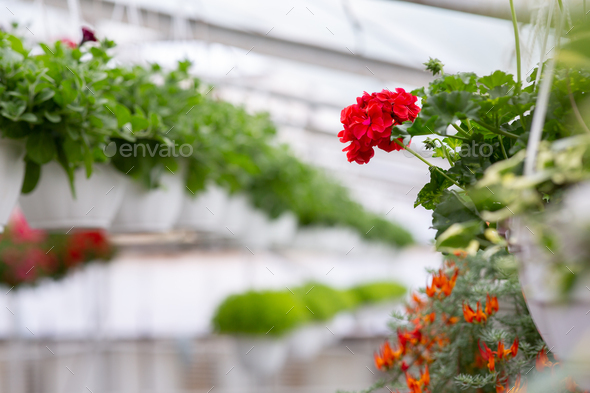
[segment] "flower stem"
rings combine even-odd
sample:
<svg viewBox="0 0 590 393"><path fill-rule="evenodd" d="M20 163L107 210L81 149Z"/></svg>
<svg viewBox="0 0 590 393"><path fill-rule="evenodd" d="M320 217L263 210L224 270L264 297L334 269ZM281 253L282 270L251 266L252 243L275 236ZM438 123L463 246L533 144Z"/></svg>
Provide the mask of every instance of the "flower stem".
<svg viewBox="0 0 590 393"><path fill-rule="evenodd" d="M520 88L521 80L521 61L520 44L518 26L514 4L514 0L510 0L510 5L513 25L515 38L516 55L517 69L517 77L518 89Z"/></svg>
<svg viewBox="0 0 590 393"><path fill-rule="evenodd" d="M566 83L568 94L573 111L577 120L585 131L590 134L590 130L586 125L577 105L571 89L569 73L569 69L566 69Z"/></svg>
<svg viewBox="0 0 590 393"><path fill-rule="evenodd" d="M413 155L430 167L436 169L441 175L449 180L455 185L463 190L465 190L458 183L447 175L438 167L432 164L421 156L416 152L404 144L396 138L396 139L392 140L395 142Z"/></svg>
<svg viewBox="0 0 590 393"><path fill-rule="evenodd" d="M503 142L503 139L500 135L499 140L501 148L503 154L505 159L509 159L508 158Z"/></svg>
<svg viewBox="0 0 590 393"><path fill-rule="evenodd" d="M460 135L462 135L467 138L470 136L467 132L457 125L453 123L452 124L453 128L455 128Z"/></svg>
<svg viewBox="0 0 590 393"><path fill-rule="evenodd" d="M499 129L496 129L492 128L483 122L475 120L473 120L475 123L481 126L487 130L493 133L509 137L513 139L517 139L519 136L515 134Z"/></svg>

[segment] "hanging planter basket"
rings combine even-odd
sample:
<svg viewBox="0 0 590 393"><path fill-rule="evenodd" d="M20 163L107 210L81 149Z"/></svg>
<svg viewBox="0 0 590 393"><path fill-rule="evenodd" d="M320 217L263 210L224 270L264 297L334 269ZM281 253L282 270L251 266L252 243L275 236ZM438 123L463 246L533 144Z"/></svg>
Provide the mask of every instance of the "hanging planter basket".
<svg viewBox="0 0 590 393"><path fill-rule="evenodd" d="M217 186L210 186L203 192L195 197L184 191L182 207L176 227L186 229L190 229L206 233L220 233L228 231L222 226L228 202L228 195L223 189Z"/></svg>
<svg viewBox="0 0 590 393"><path fill-rule="evenodd" d="M19 197L24 177L25 163L23 159L25 152L25 148L24 144L14 141L2 138L0 141L0 184L2 185L0 188L0 233L2 232Z"/></svg>
<svg viewBox="0 0 590 393"><path fill-rule="evenodd" d="M259 376L265 377L274 375L282 369L287 359L289 351L289 344L284 338L252 337L236 337L236 346L238 358L243 366L249 371Z"/></svg>
<svg viewBox="0 0 590 393"><path fill-rule="evenodd" d="M290 352L294 359L301 361L308 361L314 359L322 350L326 346L330 343L332 334L326 328L326 327L319 324L308 324L296 329L289 338Z"/></svg>
<svg viewBox="0 0 590 393"><path fill-rule="evenodd" d="M25 216L31 227L49 230L69 230L73 228L108 228L112 221L122 200L125 184L124 177L113 168L107 165L99 164L94 166L92 176L87 179L85 169L81 168L77 169L74 174L74 184L76 196L73 196L67 176L62 167L57 162L51 162L41 167L41 177L37 186L30 194L22 195L18 201Z"/></svg>
<svg viewBox="0 0 590 393"><path fill-rule="evenodd" d="M127 177L125 181L127 185L125 195L111 227L111 231L115 232L130 233L155 232L166 232L171 230L177 221L181 210L184 193L184 179L180 172L175 174L166 174L162 176L160 189L148 190L139 183Z"/></svg>
<svg viewBox="0 0 590 393"><path fill-rule="evenodd" d="M551 350L568 368L575 377L577 383L585 389L590 388L590 376L588 372L590 368L590 355L587 350L590 345L590 289L590 276L586 275L578 279L577 283L571 291L565 294L560 284L563 275L556 273L555 264L551 259L551 251L539 244L537 238L521 223L515 228L517 245L515 253L520 261L519 276L529 311L539 332Z"/></svg>

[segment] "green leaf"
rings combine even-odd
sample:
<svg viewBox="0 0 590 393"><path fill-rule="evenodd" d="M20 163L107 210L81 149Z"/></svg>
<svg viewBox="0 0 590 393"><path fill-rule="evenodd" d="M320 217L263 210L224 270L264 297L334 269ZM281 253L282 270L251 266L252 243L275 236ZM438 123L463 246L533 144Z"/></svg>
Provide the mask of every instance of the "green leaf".
<svg viewBox="0 0 590 393"><path fill-rule="evenodd" d="M38 121L38 119L36 115L32 113L26 113L20 116L20 120L32 123L34 123Z"/></svg>
<svg viewBox="0 0 590 393"><path fill-rule="evenodd" d="M454 91L449 93L445 92L439 93L428 98L424 104L420 116L426 119L427 123L432 122L431 118L436 118L433 127L433 132L445 135L449 125L464 119L479 119L478 114L479 106L474 102L476 98L472 93L465 91Z"/></svg>
<svg viewBox="0 0 590 393"><path fill-rule="evenodd" d="M41 170L41 166L38 164L30 160L26 160L25 172L23 184L21 189L21 193L26 194L32 192L35 188L40 178Z"/></svg>
<svg viewBox="0 0 590 393"><path fill-rule="evenodd" d="M67 106L67 105L72 103L77 97L78 93L71 80L63 80L60 85L60 90L62 99L60 104L63 106Z"/></svg>
<svg viewBox="0 0 590 393"><path fill-rule="evenodd" d="M495 71L495 72L488 76L481 77L478 81L481 85L480 90L483 93L489 92L493 99L502 95L506 95L510 88L515 86L514 77L511 75L499 70ZM504 91L504 94L493 94L493 90L497 93ZM504 87L507 89L501 90L500 88ZM515 93L514 88L510 92Z"/></svg>
<svg viewBox="0 0 590 393"><path fill-rule="evenodd" d="M55 113L50 113L46 111L44 113L45 118L51 122L54 123L58 123L61 121L61 117L59 114Z"/></svg>
<svg viewBox="0 0 590 393"><path fill-rule="evenodd" d="M21 40L15 36L13 35L7 35L6 38L10 43L13 50L21 54L26 57L28 55L29 51L25 49Z"/></svg>
<svg viewBox="0 0 590 393"><path fill-rule="evenodd" d="M29 136L26 145L27 153L27 157L31 160L40 165L48 163L55 157L56 151L55 143L50 133L46 132L37 132Z"/></svg>
<svg viewBox="0 0 590 393"><path fill-rule="evenodd" d="M149 125L149 121L143 117L136 115L132 115L131 120L132 128L134 132L138 132L147 129Z"/></svg>
<svg viewBox="0 0 590 393"><path fill-rule="evenodd" d="M484 223L480 220L474 220L461 223L453 223L450 227L437 237L436 244L437 249L440 250L444 248L454 249L455 248L466 248L472 240L476 239L477 236L483 233L484 229Z"/></svg>
<svg viewBox="0 0 590 393"><path fill-rule="evenodd" d="M64 142L62 147L65 154L69 162L76 163L82 161L83 157L83 149L81 143L77 140L73 140L71 137L67 136Z"/></svg>
<svg viewBox="0 0 590 393"><path fill-rule="evenodd" d="M419 192L416 200L414 204L414 208L420 205L429 210L433 210L440 201L444 191L453 184L452 182L442 175L439 171L447 172L442 169L435 169L430 166L430 182L425 185Z"/></svg>
<svg viewBox="0 0 590 393"><path fill-rule="evenodd" d="M472 207L468 207L466 201L458 196L455 192L444 191L439 203L436 206L433 212L433 228L437 230L436 238L446 231L452 225L456 223L463 223L480 219Z"/></svg>
<svg viewBox="0 0 590 393"><path fill-rule="evenodd" d="M55 91L49 88L45 88L45 89L40 92L40 93L36 95L35 100L35 104L39 104L44 102L50 99L55 95Z"/></svg>
<svg viewBox="0 0 590 393"><path fill-rule="evenodd" d="M126 106L119 104L118 104L114 107L114 111L117 119L117 123L119 128L123 127L127 123L131 122L131 114L129 110Z"/></svg>

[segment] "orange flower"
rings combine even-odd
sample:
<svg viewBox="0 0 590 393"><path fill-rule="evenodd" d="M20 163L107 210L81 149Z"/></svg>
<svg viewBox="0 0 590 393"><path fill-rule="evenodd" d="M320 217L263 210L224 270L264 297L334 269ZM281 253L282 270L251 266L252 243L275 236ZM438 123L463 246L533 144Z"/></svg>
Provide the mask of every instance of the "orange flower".
<svg viewBox="0 0 590 393"><path fill-rule="evenodd" d="M498 359L508 359L509 356L513 357L512 358L516 356L518 352L518 336L514 341L512 345L509 349L505 349L503 341L498 342L498 351L493 353L497 355Z"/></svg>
<svg viewBox="0 0 590 393"><path fill-rule="evenodd" d="M433 275L432 280L431 286L426 286L426 294L431 298L438 296L442 297L442 295L446 296L450 296L455 286L456 280L459 273L459 269L455 267L455 272L453 276L449 279L442 269L439 269L439 271Z"/></svg>
<svg viewBox="0 0 590 393"><path fill-rule="evenodd" d="M409 390L410 388L410 393L423 393L423 387L429 386L430 382L430 377L428 367L427 365L424 370L421 374L420 379L417 380L410 375L410 374L406 372L406 380Z"/></svg>
<svg viewBox="0 0 590 393"><path fill-rule="evenodd" d="M492 372L496 371L495 370L495 364L494 353L485 343L484 341L483 345L483 349L481 346L481 342L479 340L478 342L479 349L481 355L484 360L488 361L488 369Z"/></svg>
<svg viewBox="0 0 590 393"><path fill-rule="evenodd" d="M521 386L521 376L519 375L516 381L514 386L510 392L511 393L526 393L527 389L527 385L526 384Z"/></svg>
<svg viewBox="0 0 590 393"><path fill-rule="evenodd" d="M419 382L419 381L410 376L409 373L406 373L406 382L409 389L409 393L422 393L423 391Z"/></svg>
<svg viewBox="0 0 590 393"><path fill-rule="evenodd" d="M487 320L487 315L482 311L480 302L478 300L477 305L477 309L475 317L476 321L481 323L482 322L486 322Z"/></svg>
<svg viewBox="0 0 590 393"><path fill-rule="evenodd" d="M427 296L431 298L435 296L436 294L436 289L434 285L432 286L426 286L425 293L426 291Z"/></svg>
<svg viewBox="0 0 590 393"><path fill-rule="evenodd" d="M499 310L499 306L497 297L491 297L488 293L487 295L485 311L488 316L492 315Z"/></svg>
<svg viewBox="0 0 590 393"><path fill-rule="evenodd" d="M472 323L476 315L476 314L471 307L467 304L463 304L463 312L466 322L471 323Z"/></svg>
<svg viewBox="0 0 590 393"><path fill-rule="evenodd" d="M430 378L428 366L426 364L424 373L421 373L421 379L420 379L424 385L425 386L429 386L430 382Z"/></svg>
<svg viewBox="0 0 590 393"><path fill-rule="evenodd" d="M423 320L425 324L429 323L433 323L435 321L436 317L436 313L434 312L431 313L423 317Z"/></svg>
<svg viewBox="0 0 590 393"><path fill-rule="evenodd" d="M518 348L519 344L518 337L516 337L510 349L510 351L512 355L512 357L516 357L518 352Z"/></svg>
<svg viewBox="0 0 590 393"><path fill-rule="evenodd" d="M551 361L550 362L544 347L537 355L535 364L537 372L541 372L547 367L553 367L554 364Z"/></svg>
<svg viewBox="0 0 590 393"><path fill-rule="evenodd" d="M456 324L459 320L459 318L455 316L451 317L449 317L444 313L442 313L442 319L446 324L451 325Z"/></svg>
<svg viewBox="0 0 590 393"><path fill-rule="evenodd" d="M571 376L569 376L565 379L566 388L569 392L573 392L575 393L577 391L578 385L573 379Z"/></svg>
<svg viewBox="0 0 590 393"><path fill-rule="evenodd" d="M374 355L375 364L377 369L384 371L392 367L397 360L402 356L402 348L399 348L395 351L393 351L388 341L386 341L382 346L379 353L376 352Z"/></svg>
<svg viewBox="0 0 590 393"><path fill-rule="evenodd" d="M462 259L466 257L468 255L466 251L462 250L456 250L452 253L456 256Z"/></svg>

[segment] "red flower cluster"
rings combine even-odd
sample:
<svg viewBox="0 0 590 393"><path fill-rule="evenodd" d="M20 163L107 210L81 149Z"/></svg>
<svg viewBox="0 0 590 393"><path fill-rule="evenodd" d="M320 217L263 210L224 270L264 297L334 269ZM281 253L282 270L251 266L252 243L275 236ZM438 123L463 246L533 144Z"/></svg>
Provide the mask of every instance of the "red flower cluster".
<svg viewBox="0 0 590 393"><path fill-rule="evenodd" d="M421 109L416 104L417 98L400 87L393 92L387 90L377 93L368 94L364 92L363 96L357 98L357 103L343 109L341 113L341 122L344 126L344 130L340 131L338 136L343 143L352 142L343 151L347 152L347 158L349 162L355 161L359 164L368 163L374 155L374 147L376 146L385 151L402 150L403 146L391 140L391 129L393 125L400 125L406 121L414 121ZM402 138L398 138L398 142L402 143Z"/></svg>
<svg viewBox="0 0 590 393"><path fill-rule="evenodd" d="M5 231L0 237L0 283L6 284L12 287L34 282L45 277L59 278L63 276L72 268L96 260L109 260L113 254L113 248L103 232L99 231L77 231L70 234L49 234L43 231L30 228L23 214L17 210L12 216L10 222Z"/></svg>

